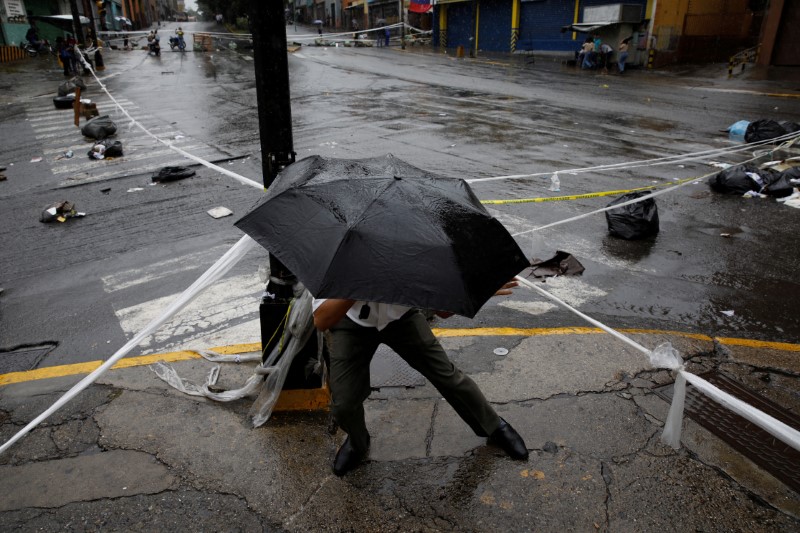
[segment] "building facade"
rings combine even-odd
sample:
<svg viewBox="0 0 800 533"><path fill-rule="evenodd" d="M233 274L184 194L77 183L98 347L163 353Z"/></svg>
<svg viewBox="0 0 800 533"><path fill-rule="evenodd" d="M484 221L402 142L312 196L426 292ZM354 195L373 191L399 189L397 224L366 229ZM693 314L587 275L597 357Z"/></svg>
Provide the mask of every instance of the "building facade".
<svg viewBox="0 0 800 533"><path fill-rule="evenodd" d="M800 0L628 0L622 3L605 0L434 0L433 36L434 46L444 49L464 48L474 54L480 52L511 52L542 51L570 53L579 49L586 36L597 34L614 47L623 33L631 37L635 54L631 61L640 64L648 60L652 66L690 62L726 62L729 57L747 48L760 46L759 64L798 66L796 29L800 20ZM636 19L587 20L588 14L623 12L639 11Z"/></svg>

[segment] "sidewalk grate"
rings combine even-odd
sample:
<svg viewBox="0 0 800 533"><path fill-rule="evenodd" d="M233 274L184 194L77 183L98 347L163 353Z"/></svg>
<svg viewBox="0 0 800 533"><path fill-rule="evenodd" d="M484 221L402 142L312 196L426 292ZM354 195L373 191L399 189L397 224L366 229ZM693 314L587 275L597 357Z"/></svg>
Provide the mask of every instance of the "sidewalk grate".
<svg viewBox="0 0 800 533"><path fill-rule="evenodd" d="M55 348L56 344L45 344L43 345L26 347L8 351L0 351L0 374L25 371L35 369L38 365L49 352Z"/></svg>
<svg viewBox="0 0 800 533"><path fill-rule="evenodd" d="M685 414L796 492L800 493L800 452L787 445L759 427L714 401L687 384ZM700 376L722 390L794 428L800 428L800 418L741 384L716 371L711 371ZM674 385L668 385L655 390L657 395L671 403Z"/></svg>
<svg viewBox="0 0 800 533"><path fill-rule="evenodd" d="M425 379L422 375L412 368L398 355L386 345L380 345L373 358L370 367L370 379L372 388L391 387L412 387L423 386L425 383Z"/></svg>

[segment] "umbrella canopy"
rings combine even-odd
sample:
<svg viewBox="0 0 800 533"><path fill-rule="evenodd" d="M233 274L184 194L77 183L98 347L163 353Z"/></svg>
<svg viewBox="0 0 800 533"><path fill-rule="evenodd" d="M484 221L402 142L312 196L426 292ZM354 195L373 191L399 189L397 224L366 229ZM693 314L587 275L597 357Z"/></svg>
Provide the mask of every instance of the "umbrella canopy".
<svg viewBox="0 0 800 533"><path fill-rule="evenodd" d="M390 156L352 160L311 156L284 169L269 189L265 198L236 224L288 267L317 298L344 298L404 305L456 313L472 318L499 287L530 264L507 230L486 211L464 180L438 177Z"/></svg>
<svg viewBox="0 0 800 533"><path fill-rule="evenodd" d="M322 25L323 23L323 21L318 19L313 21L313 24L318 25Z"/></svg>

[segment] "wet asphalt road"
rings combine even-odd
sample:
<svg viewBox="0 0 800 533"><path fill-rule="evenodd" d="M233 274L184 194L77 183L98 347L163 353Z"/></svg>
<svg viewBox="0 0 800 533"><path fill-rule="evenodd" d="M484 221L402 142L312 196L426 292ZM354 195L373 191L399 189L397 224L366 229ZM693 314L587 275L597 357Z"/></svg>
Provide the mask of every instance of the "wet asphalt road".
<svg viewBox="0 0 800 533"><path fill-rule="evenodd" d="M311 154L355 159L389 153L430 171L470 179L541 172L544 176L473 184L480 199L506 199L578 194L658 185L714 171L706 162L691 162L614 171L560 174L561 193L547 191L553 171L648 159L734 146L721 131L739 119L778 118L800 121L800 98L767 96L766 92L798 94L789 83L724 79L721 66L684 76L674 73L629 72L630 76L605 76L562 67L553 61L482 57L462 60L425 50L303 46L289 57L295 151L300 159ZM79 172L54 173L27 161L44 151L85 143L72 132L72 145L57 136L41 138L34 113L50 107L48 83L55 87L62 76L44 61L6 68L2 82L12 90L3 109L3 138L14 132L2 160L19 162L1 188L4 212L0 335L5 348L51 341L58 345L40 365L64 364L107 357L163 306L165 296L180 292L242 235L231 224L259 199L259 192L201 167L195 179L151 188L149 168L181 160L174 153L100 170L103 162L84 163ZM591 316L613 327L637 327L790 342L800 338L798 256L791 246L800 213L775 202L718 196L700 182L657 198L662 232L652 240L629 242L609 237L603 214L518 237L530 257L547 258L560 249L571 253L587 267L582 277L550 279L544 287ZM112 94L157 135L190 143L186 148L245 176L260 181L260 158L252 56L244 41L233 51L220 40L214 52L181 54L165 48L159 60L140 50L108 52L102 79ZM175 349L255 320L260 282L257 272L266 254L252 254L234 270L235 299L227 286L209 296L205 314L185 318L141 348L142 354ZM521 289L513 298L488 305L474 321L452 318L449 327L496 325L515 327L583 326L581 319ZM514 234L604 207L611 197L488 207ZM55 227L38 223L38 211L57 198L73 201L90 216ZM160 147L136 129L125 125L117 137L143 154ZM222 204L237 216L214 220L205 211ZM93 83L89 88L105 113L114 109ZM731 164L751 156L746 153L713 158ZM57 153L44 153L50 170L57 169ZM188 33L203 27L186 24Z"/></svg>

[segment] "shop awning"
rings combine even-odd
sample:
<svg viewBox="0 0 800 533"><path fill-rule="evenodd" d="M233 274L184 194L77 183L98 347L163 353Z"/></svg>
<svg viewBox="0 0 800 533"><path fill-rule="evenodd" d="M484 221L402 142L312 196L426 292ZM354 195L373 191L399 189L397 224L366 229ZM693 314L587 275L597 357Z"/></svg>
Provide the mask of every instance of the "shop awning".
<svg viewBox="0 0 800 533"><path fill-rule="evenodd" d="M577 23L561 27L561 34L570 31L574 31L580 33L591 33L610 26L621 24L620 22L607 22Z"/></svg>
<svg viewBox="0 0 800 533"><path fill-rule="evenodd" d="M73 32L73 17L70 15L56 15L54 16L33 16L27 17L31 20L38 21L50 24L68 32ZM89 25L90 21L87 17L79 16L81 25Z"/></svg>

